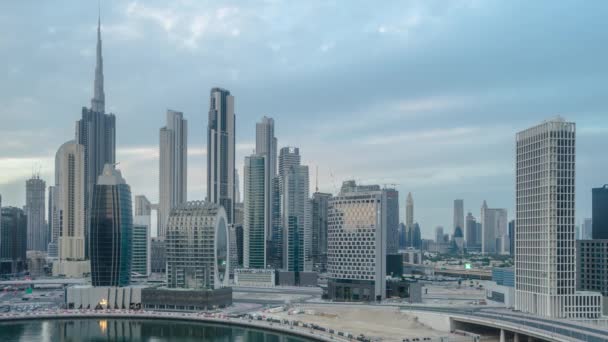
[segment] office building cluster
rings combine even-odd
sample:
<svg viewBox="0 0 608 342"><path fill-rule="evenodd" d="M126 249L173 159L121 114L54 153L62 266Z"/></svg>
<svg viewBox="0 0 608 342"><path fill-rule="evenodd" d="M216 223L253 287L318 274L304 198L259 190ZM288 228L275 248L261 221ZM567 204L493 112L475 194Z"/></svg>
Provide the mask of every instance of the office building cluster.
<svg viewBox="0 0 608 342"><path fill-rule="evenodd" d="M579 242L576 238L575 215L576 125L557 117L516 134L516 195L515 220L509 221L506 208L492 208L483 200L478 218L465 210L464 199L454 199L452 227L435 227L435 239L422 239L421 226L414 218L414 198L409 192L405 199L405 222L400 221L399 193L395 185L361 184L353 180L344 181L338 194L310 191L310 167L303 162L300 147L278 145L274 119L264 115L256 125L255 151L244 158L243 170L236 169L236 98L229 90L217 87L210 89L207 128L206 194L203 200L188 200L188 122L181 111L167 110L165 126L159 130L159 199L154 204L143 194L134 195L116 163L117 120L114 114L106 113L101 34L101 25L98 21L94 94L89 107L83 107L74 134L55 153L55 181L48 187L37 173L26 181L26 202L24 208L2 207L0 223L0 274L14 277L26 272L28 250L39 260L44 253L53 260L51 272L54 276L90 277L94 289L78 288L67 295L82 307L96 307L105 302L104 293L113 293L115 308L132 306L116 288L129 287L137 279L160 273L167 287L150 290L128 289L142 298L140 304L153 308L186 310L231 304L231 283L252 286L258 284L316 285L317 273L327 274L327 298L338 301L377 301L387 297L387 281L401 277L404 263L422 264L422 251L459 254L473 252L490 255L515 255L513 284L515 288L515 308L523 312L555 318L597 318L602 314L603 297L608 296L608 185L594 189L592 218L584 221ZM156 211L157 236L152 236L152 213ZM189 305L188 298L196 298L194 305Z"/></svg>

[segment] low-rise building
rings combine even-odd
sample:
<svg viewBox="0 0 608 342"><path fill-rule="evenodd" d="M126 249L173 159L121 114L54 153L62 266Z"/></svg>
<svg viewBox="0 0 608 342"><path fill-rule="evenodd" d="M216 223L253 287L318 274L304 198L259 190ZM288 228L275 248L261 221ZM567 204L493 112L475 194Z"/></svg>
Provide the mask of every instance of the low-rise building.
<svg viewBox="0 0 608 342"><path fill-rule="evenodd" d="M274 269L235 269L235 276L234 281L237 286L264 287L274 287L276 283L275 276L276 273Z"/></svg>

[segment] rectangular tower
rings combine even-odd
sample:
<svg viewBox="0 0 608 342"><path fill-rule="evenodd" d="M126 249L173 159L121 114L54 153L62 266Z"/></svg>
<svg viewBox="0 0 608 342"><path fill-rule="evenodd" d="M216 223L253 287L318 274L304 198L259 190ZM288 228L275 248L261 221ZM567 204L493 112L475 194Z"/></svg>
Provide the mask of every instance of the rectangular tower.
<svg viewBox="0 0 608 342"><path fill-rule="evenodd" d="M166 224L171 209L187 201L187 121L183 119L183 113L171 110L167 110L166 117L166 126L160 129L159 192L158 221L157 223L158 227L157 233L158 237L165 238Z"/></svg>
<svg viewBox="0 0 608 342"><path fill-rule="evenodd" d="M464 201L461 199L456 199L455 201L454 199L453 218L453 235L457 235L455 230L460 229L463 234L464 232Z"/></svg>
<svg viewBox="0 0 608 342"><path fill-rule="evenodd" d="M338 301L373 301L385 298L386 294L386 265L387 205L387 192L381 190L379 186L357 186L354 181L346 181L343 186L340 194L329 201L328 216L328 291L330 299Z"/></svg>
<svg viewBox="0 0 608 342"><path fill-rule="evenodd" d="M46 183L37 175L26 181L26 215L28 219L27 222L27 250L42 251L46 252L48 243L47 229L45 221L45 217L46 213L45 208L45 201Z"/></svg>
<svg viewBox="0 0 608 342"><path fill-rule="evenodd" d="M590 307L592 302L588 301L583 305L584 295L576 295L575 290L575 154L576 149L575 124L558 117L547 121L518 133L516 137L516 202L515 247L516 296L515 309L542 316L561 318L576 317L583 307Z"/></svg>
<svg viewBox="0 0 608 342"><path fill-rule="evenodd" d="M608 239L608 184L601 187L592 189L592 234L592 239Z"/></svg>
<svg viewBox="0 0 608 342"><path fill-rule="evenodd" d="M282 198L283 220L283 259L284 263L283 268L288 271L312 271L312 266L311 255L312 239L309 212L310 214L309 188L309 173L308 166L300 166L292 166L286 173L284 180Z"/></svg>
<svg viewBox="0 0 608 342"><path fill-rule="evenodd" d="M329 200L333 197L331 194L316 192L313 195L311 202L312 220L312 248L313 270L319 272L326 272L327 256L327 225Z"/></svg>
<svg viewBox="0 0 608 342"><path fill-rule="evenodd" d="M244 211L243 234L243 264L245 268L265 268L266 262L266 218L266 182L267 178L266 163L266 155L252 155L245 158L244 169Z"/></svg>
<svg viewBox="0 0 608 342"><path fill-rule="evenodd" d="M213 203L217 203L225 208L229 225L233 222L234 211L235 183L235 123L234 98L227 89L216 88L212 88L210 94L210 105L208 117L207 138L207 200Z"/></svg>

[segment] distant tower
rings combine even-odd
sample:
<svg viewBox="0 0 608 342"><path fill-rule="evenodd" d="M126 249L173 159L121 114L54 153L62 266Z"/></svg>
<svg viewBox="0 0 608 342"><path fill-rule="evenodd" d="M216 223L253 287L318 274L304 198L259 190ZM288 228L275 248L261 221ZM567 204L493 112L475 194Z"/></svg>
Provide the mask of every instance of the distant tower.
<svg viewBox="0 0 608 342"><path fill-rule="evenodd" d="M158 237L164 238L165 234L165 227L171 209L177 205L186 202L187 196L187 122L183 117L183 113L171 110L167 110L166 117L166 126L160 129L159 192L158 223Z"/></svg>
<svg viewBox="0 0 608 342"><path fill-rule="evenodd" d="M76 142L84 147L84 162L85 168L84 181L85 187L84 191L85 205L85 254L88 258L89 245L90 211L92 203L92 194L94 187L97 182L98 176L102 174L105 164L115 164L116 134L115 114L105 114L105 100L103 66L100 20L98 20L97 37L96 63L94 87L94 95L91 101L91 108L82 107L82 118L76 124Z"/></svg>
<svg viewBox="0 0 608 342"><path fill-rule="evenodd" d="M501 208L493 209L489 208L485 200L484 201L481 210L482 238L482 254L509 254L508 224L507 210Z"/></svg>
<svg viewBox="0 0 608 342"><path fill-rule="evenodd" d="M437 226L435 229L435 242L438 243L438 244L443 242L444 240L444 228L441 226Z"/></svg>
<svg viewBox="0 0 608 342"><path fill-rule="evenodd" d="M461 232L464 232L464 201L461 199L456 199L455 201L454 199L453 224L453 234L455 234L457 229L459 228Z"/></svg>
<svg viewBox="0 0 608 342"><path fill-rule="evenodd" d="M25 208L27 219L27 250L42 251L46 252L48 245L47 226L46 228L45 217L46 213L45 208L45 198L46 184L44 180L40 179L39 175L34 175L32 178L26 181L26 204Z"/></svg>
<svg viewBox="0 0 608 342"><path fill-rule="evenodd" d="M233 222L235 197L235 122L234 98L227 89L213 88L210 93L210 106L208 118L207 137L207 200L213 203L217 203L225 208L229 225Z"/></svg>
<svg viewBox="0 0 608 342"><path fill-rule="evenodd" d="M91 277L93 286L126 286L130 284L132 255L133 221L131 195L130 187L122 177L121 172L114 169L114 165L106 164L102 173L99 177L94 189L91 216Z"/></svg>
<svg viewBox="0 0 608 342"><path fill-rule="evenodd" d="M469 212L466 217L465 224L465 239L467 248L477 248L479 242L477 239L477 222L474 216Z"/></svg>
<svg viewBox="0 0 608 342"><path fill-rule="evenodd" d="M405 221L406 226L412 226L414 222L414 203L413 198L411 192L409 192L407 196L406 203L406 223Z"/></svg>
<svg viewBox="0 0 608 342"><path fill-rule="evenodd" d="M382 190L385 194L387 201L386 205L387 223L387 233L386 238L387 248L386 252L393 255L398 254L399 248L399 193L397 189L391 188L386 188Z"/></svg>
<svg viewBox="0 0 608 342"><path fill-rule="evenodd" d="M264 221L265 227L265 235L268 240L272 240L273 216L273 180L276 176L277 160L277 140L274 134L274 120L265 116L256 125L256 154L265 156L265 170L266 178L264 182L264 207L265 217Z"/></svg>
<svg viewBox="0 0 608 342"><path fill-rule="evenodd" d="M592 235L591 233L593 239L608 239L608 184L601 187L595 188L592 189Z"/></svg>

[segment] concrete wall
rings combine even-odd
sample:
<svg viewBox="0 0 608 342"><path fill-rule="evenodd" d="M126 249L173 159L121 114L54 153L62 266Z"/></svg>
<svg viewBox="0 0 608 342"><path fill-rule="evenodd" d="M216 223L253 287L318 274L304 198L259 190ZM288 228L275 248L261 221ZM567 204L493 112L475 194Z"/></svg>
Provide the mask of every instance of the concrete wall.
<svg viewBox="0 0 608 342"><path fill-rule="evenodd" d="M449 316L444 314L434 313L429 312L415 311L403 310L402 312L408 315L417 317L419 322L427 326L439 331L444 332L451 332L451 320Z"/></svg>

